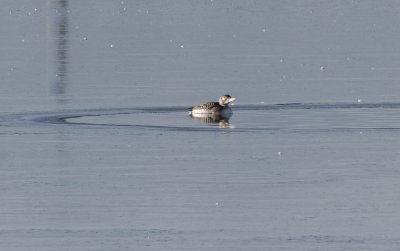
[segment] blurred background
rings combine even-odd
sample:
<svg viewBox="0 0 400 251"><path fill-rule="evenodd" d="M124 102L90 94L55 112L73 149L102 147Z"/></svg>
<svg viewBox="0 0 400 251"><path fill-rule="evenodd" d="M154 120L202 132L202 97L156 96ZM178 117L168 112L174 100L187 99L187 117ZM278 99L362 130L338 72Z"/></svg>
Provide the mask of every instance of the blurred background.
<svg viewBox="0 0 400 251"><path fill-rule="evenodd" d="M400 30L398 14L400 7L396 1L256 1L128 1L79 1L57 0L14 1L5 0L0 11L1 54L0 69L0 111L45 110L63 108L158 106L163 105L187 105L214 99L223 94L228 93L238 98L236 103L337 102L353 102L359 99L370 102L396 101L400 86L398 82L400 78L399 65L400 49L398 45Z"/></svg>

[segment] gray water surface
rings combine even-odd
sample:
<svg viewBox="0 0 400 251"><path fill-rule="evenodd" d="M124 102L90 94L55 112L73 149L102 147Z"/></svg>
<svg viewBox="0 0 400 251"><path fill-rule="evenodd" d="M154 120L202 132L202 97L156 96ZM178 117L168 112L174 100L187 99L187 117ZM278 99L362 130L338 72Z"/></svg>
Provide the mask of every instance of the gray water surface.
<svg viewBox="0 0 400 251"><path fill-rule="evenodd" d="M400 193L399 178L400 92L399 3L395 1L83 1L52 0L23 1L3 1L0 11L0 81L0 250L397 250L400 244ZM231 119L222 123L208 123L188 117L187 107L206 101L212 101L227 93L237 98Z"/></svg>

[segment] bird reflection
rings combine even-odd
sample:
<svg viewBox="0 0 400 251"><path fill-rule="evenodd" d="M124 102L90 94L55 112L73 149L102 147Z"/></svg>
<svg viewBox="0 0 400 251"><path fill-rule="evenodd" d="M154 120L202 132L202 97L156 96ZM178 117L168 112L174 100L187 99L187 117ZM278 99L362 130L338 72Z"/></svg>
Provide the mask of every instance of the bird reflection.
<svg viewBox="0 0 400 251"><path fill-rule="evenodd" d="M195 117L190 115L190 117L197 121L199 121L208 124L218 124L219 128L234 128L234 126L229 122L229 118L227 117L222 116L213 114L211 115L207 115L209 114L202 116L197 116Z"/></svg>
<svg viewBox="0 0 400 251"><path fill-rule="evenodd" d="M50 38L52 46L51 48L52 60L53 69L52 76L52 86L53 92L57 98L57 102L62 103L67 102L66 95L67 80L68 70L68 34L69 30L68 23L68 0L48 0L48 4L53 15L50 15L49 25L50 27Z"/></svg>

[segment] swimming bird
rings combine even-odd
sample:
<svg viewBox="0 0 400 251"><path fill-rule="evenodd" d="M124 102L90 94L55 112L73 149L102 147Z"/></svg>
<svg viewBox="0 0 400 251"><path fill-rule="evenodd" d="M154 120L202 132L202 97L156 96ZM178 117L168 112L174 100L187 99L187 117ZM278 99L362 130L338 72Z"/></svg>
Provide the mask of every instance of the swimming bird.
<svg viewBox="0 0 400 251"><path fill-rule="evenodd" d="M218 102L209 102L194 106L189 108L189 115L193 117L220 117L224 119L229 119L232 115L232 111L230 107L229 108L229 103L233 102L236 98L232 98L229 94L227 94L220 97Z"/></svg>

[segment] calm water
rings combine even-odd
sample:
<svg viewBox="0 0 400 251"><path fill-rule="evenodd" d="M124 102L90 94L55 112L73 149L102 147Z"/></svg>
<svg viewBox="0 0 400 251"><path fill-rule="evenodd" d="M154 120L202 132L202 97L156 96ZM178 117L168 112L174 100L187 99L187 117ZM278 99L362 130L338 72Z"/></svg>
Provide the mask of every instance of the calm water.
<svg viewBox="0 0 400 251"><path fill-rule="evenodd" d="M395 1L182 1L4 1L0 13L0 54L0 135L1 139L0 192L0 249L12 250L396 250L400 244L400 192L399 178L400 92L399 3ZM188 106L216 99L226 92L237 98L230 121L211 123L190 118L185 111Z"/></svg>

